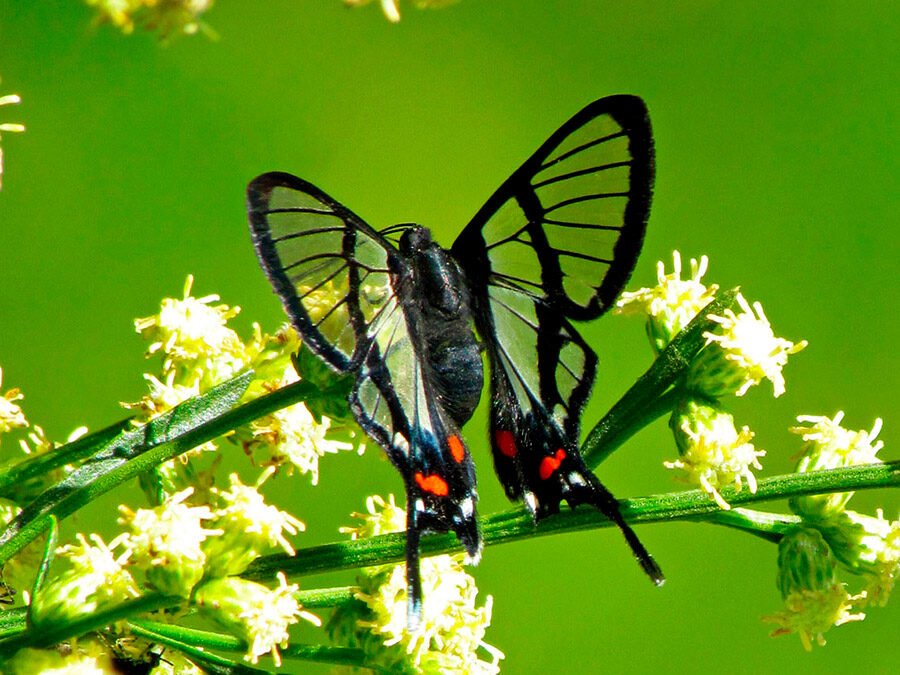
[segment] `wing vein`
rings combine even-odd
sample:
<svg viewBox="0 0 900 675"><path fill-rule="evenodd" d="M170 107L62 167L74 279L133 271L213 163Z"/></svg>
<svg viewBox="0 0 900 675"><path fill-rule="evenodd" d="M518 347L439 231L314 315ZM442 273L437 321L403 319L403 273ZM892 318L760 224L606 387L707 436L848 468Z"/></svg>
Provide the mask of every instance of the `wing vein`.
<svg viewBox="0 0 900 675"><path fill-rule="evenodd" d="M532 185L535 189L561 181L581 176L621 167L631 165L631 160L614 162L573 171L548 178Z"/></svg>
<svg viewBox="0 0 900 675"><path fill-rule="evenodd" d="M549 162L541 165L541 170L549 167L559 162L564 160L573 155L605 142L621 137L626 136L625 130L592 140L574 148L562 154Z"/></svg>
<svg viewBox="0 0 900 675"><path fill-rule="evenodd" d="M544 208L544 214L549 213L560 208L573 204L587 201L630 196L629 192L611 192L609 193L597 193L579 196L564 200L552 206Z"/></svg>

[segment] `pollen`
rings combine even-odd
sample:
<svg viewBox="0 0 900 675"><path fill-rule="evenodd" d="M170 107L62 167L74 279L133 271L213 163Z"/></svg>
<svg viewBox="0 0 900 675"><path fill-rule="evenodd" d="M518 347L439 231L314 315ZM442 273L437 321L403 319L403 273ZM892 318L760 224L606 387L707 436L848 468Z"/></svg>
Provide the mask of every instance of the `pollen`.
<svg viewBox="0 0 900 675"><path fill-rule="evenodd" d="M463 443L458 435L452 435L448 437L447 442L452 458L458 463L462 463L465 457L465 449Z"/></svg>
<svg viewBox="0 0 900 675"><path fill-rule="evenodd" d="M512 458L516 456L518 452L518 450L516 446L514 434L510 431L506 430L500 430L495 433L495 440L496 446L500 453L507 457Z"/></svg>
<svg viewBox="0 0 900 675"><path fill-rule="evenodd" d="M417 485L424 491L433 495L442 497L449 495L449 487L446 481L437 474L433 474L426 476L420 472L417 472L414 477Z"/></svg>
<svg viewBox="0 0 900 675"><path fill-rule="evenodd" d="M562 449L558 449L554 456L547 456L542 459L539 469L539 475L542 480L548 480L553 474L560 466L562 462L566 457L566 452Z"/></svg>

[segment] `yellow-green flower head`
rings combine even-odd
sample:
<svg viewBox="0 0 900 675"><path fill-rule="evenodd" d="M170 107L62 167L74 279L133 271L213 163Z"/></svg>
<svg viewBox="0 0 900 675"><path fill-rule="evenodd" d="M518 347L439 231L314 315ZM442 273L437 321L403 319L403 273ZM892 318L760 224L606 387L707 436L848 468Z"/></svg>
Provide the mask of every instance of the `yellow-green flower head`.
<svg viewBox="0 0 900 675"><path fill-rule="evenodd" d="M763 620L780 626L773 631L772 636L794 633L798 634L806 650L811 650L813 641L820 645L825 645L824 633L832 627L864 619L866 614L851 611L862 601L864 596L851 596L837 579L835 571L836 562L826 541L817 529L799 526L786 533L779 543L778 572L778 583L785 605L785 609Z"/></svg>
<svg viewBox="0 0 900 675"><path fill-rule="evenodd" d="M707 287L700 281L708 269L708 257L702 256L699 261L692 258L690 262L691 272L689 279L681 280L682 267L680 254L677 250L673 252L673 272L666 275L664 261L658 261L657 266L658 285L653 288L642 288L636 291L623 293L616 304L616 312L624 314L642 313L648 315L647 332L655 352L661 352L676 335L713 299L718 288L716 284Z"/></svg>
<svg viewBox="0 0 900 675"><path fill-rule="evenodd" d="M344 534L349 534L352 540L362 539L405 530L406 526L406 512L396 504L394 495L389 493L387 501L379 495L373 495L366 498L366 513L354 512L350 516L360 521L359 525L339 527L339 531Z"/></svg>
<svg viewBox="0 0 900 675"><path fill-rule="evenodd" d="M278 572L279 587L271 590L260 584L236 577L230 577L210 580L199 586L193 600L203 611L233 634L245 640L249 644L244 659L256 665L261 656L271 653L276 666L281 667L281 659L278 647L285 648L289 640L288 627L301 618L317 626L321 625L320 619L313 614L304 611L294 597L298 589L296 584L287 584L284 573Z"/></svg>
<svg viewBox="0 0 900 675"><path fill-rule="evenodd" d="M158 30L163 38L176 33L188 35L197 33L203 26L199 17L213 5L214 0L84 0L88 5L96 8L97 14L96 23L110 23L126 34L132 33L136 25L140 25L149 30Z"/></svg>
<svg viewBox="0 0 900 675"><path fill-rule="evenodd" d="M246 345L246 352L250 356L249 365L254 370L254 378L244 398L251 399L298 380L291 357L300 349L300 338L292 326L285 324L273 335L263 334L258 323L253 323L253 335Z"/></svg>
<svg viewBox="0 0 900 675"><path fill-rule="evenodd" d="M882 426L882 419L876 419L871 431L845 429L840 425L845 414L840 410L832 419L825 416L797 416L801 426L790 428L791 432L800 435L804 442L803 450L796 469L798 473L876 463L880 463L877 453L883 446L883 441L875 441ZM837 493L796 497L790 500L790 506L798 515L816 518L826 518L841 512L854 492Z"/></svg>
<svg viewBox="0 0 900 675"><path fill-rule="evenodd" d="M147 351L148 356L161 351L165 356L163 370L167 373L174 368L184 380L184 372L190 373L197 378L202 378L206 387L230 378L245 367L248 360L243 343L235 331L227 327L226 323L240 312L240 308L224 304L212 305L220 299L218 295L213 294L198 298L190 296L194 276L188 275L185 285L182 299L166 298L162 301L161 310L159 314L135 320L135 329L152 344Z"/></svg>
<svg viewBox="0 0 900 675"><path fill-rule="evenodd" d="M276 466L287 465L289 473L296 469L302 474L309 474L313 485L318 484L319 470L319 459L327 454L334 454L343 450L354 450L354 445L348 442L336 440L328 436L331 420L323 415L319 423L306 406L300 402L257 420L251 424L253 441L248 449L257 449L265 456L257 461L264 466Z"/></svg>
<svg viewBox="0 0 900 675"><path fill-rule="evenodd" d="M666 468L683 470L685 482L697 485L709 494L722 509L731 508L718 489L726 485L731 485L740 490L745 483L752 494L756 492L757 484L753 470L762 468L759 458L765 455L765 451L756 449L751 442L754 435L745 425L741 430L737 430L732 416L713 405L690 399L680 405L673 413L670 423L680 455L677 460L663 463Z"/></svg>
<svg viewBox="0 0 900 675"><path fill-rule="evenodd" d="M879 508L874 517L847 510L833 515L827 519L816 523L837 559L853 572L864 576L866 580L866 600L868 604L882 605L886 604L900 570L900 520L891 521L884 518L883 513Z"/></svg>
<svg viewBox="0 0 900 675"><path fill-rule="evenodd" d="M0 133L5 132L21 133L25 131L25 126L17 123L0 123ZM0 96L0 107L10 105L21 103L21 96L14 94ZM3 159L2 148L0 148L0 189L2 189L3 165Z"/></svg>
<svg viewBox="0 0 900 675"><path fill-rule="evenodd" d="M36 595L31 604L30 618L35 627L50 627L54 624L74 621L141 595L131 574L123 566L131 552L127 551L116 557L111 550L120 543L114 539L108 547L97 534L90 534L91 546L83 534L77 534L78 543L61 547L56 551L60 557L68 559L70 568L48 582Z"/></svg>
<svg viewBox="0 0 900 675"><path fill-rule="evenodd" d="M28 422L21 408L16 402L24 398L24 396L17 388L13 388L0 395L0 434L8 432L14 429L28 427ZM2 368L0 368L0 385L2 385L2 379L3 373Z"/></svg>
<svg viewBox="0 0 900 675"><path fill-rule="evenodd" d="M75 643L69 651L61 651L54 647L43 649L28 648L20 650L9 660L3 663L2 675L114 675L118 672L115 668L110 651L95 640L82 640Z"/></svg>
<svg viewBox="0 0 900 675"><path fill-rule="evenodd" d="M212 510L206 506L193 507L183 503L194 491L189 488L173 496L162 505L153 509L141 509L134 511L123 505L119 507L121 515L119 522L129 529L128 535L123 538L122 545L130 553L131 563L145 572L147 578L161 593L183 597L189 597L193 588L203 576L206 558L201 546L206 537L223 534L221 530L204 528L201 522L210 520L213 516Z"/></svg>
<svg viewBox="0 0 900 675"><path fill-rule="evenodd" d="M284 534L295 535L306 528L304 523L288 513L266 503L258 489L276 470L270 466L253 486L244 485L236 474L230 474L231 487L227 490L211 489L216 506L211 525L223 531L221 536L207 538L202 545L208 561L207 576L216 577L240 574L257 557L278 546L289 555L295 555L295 550Z"/></svg>
<svg viewBox="0 0 900 675"><path fill-rule="evenodd" d="M499 672L499 661L504 655L483 640L491 619L492 601L490 595L481 607L476 604L478 590L474 579L465 572L462 564L463 556L440 555L423 559L420 563L424 599L420 626L413 632L408 631L405 565L391 565L365 570L359 579L360 587L357 597L367 608L362 614L349 612L336 620L352 625L332 625L336 633L345 632L355 636L351 641L360 644L371 661L384 667L421 673L449 673L461 675L468 673L491 675ZM364 521L361 526L341 529L355 538L405 530L405 512L394 504L393 495L386 501L378 496L367 499L367 514L353 514Z"/></svg>
<svg viewBox="0 0 900 675"><path fill-rule="evenodd" d="M738 314L727 308L723 317L710 315L710 319L718 323L720 327L716 333L708 332L704 334L707 340L707 347L702 350L692 365L688 378L688 388L712 398L719 398L728 394L744 395L750 387L766 379L771 381L775 398L785 392L785 382L782 372L789 356L803 350L809 344L804 340L796 344L775 336L759 302L754 302L752 307L742 295L738 294L736 300L742 312Z"/></svg>

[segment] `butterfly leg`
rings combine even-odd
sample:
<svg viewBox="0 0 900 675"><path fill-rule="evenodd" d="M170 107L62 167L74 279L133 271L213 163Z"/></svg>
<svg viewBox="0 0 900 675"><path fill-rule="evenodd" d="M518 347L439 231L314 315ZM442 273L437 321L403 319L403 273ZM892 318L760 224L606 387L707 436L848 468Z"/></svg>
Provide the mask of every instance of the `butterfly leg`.
<svg viewBox="0 0 900 675"><path fill-rule="evenodd" d="M419 545L421 536L417 500L413 490L407 488L407 495L406 563L407 598L407 620L408 630L411 632L417 629L421 621L422 605L422 589L419 562Z"/></svg>

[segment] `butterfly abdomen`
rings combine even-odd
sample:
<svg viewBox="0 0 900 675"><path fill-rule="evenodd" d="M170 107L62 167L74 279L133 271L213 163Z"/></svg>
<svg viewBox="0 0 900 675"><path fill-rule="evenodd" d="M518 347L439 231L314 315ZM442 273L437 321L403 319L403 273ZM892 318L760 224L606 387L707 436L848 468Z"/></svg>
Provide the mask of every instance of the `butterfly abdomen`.
<svg viewBox="0 0 900 675"><path fill-rule="evenodd" d="M417 319L414 323L423 351L424 360L432 375L430 382L444 410L459 428L468 421L478 404L483 387L483 369L481 351L472 326L472 313L467 288L457 263L438 245L432 241L428 229L417 226L407 231L401 239L400 248L412 270L412 283L415 287L409 297L416 305Z"/></svg>

